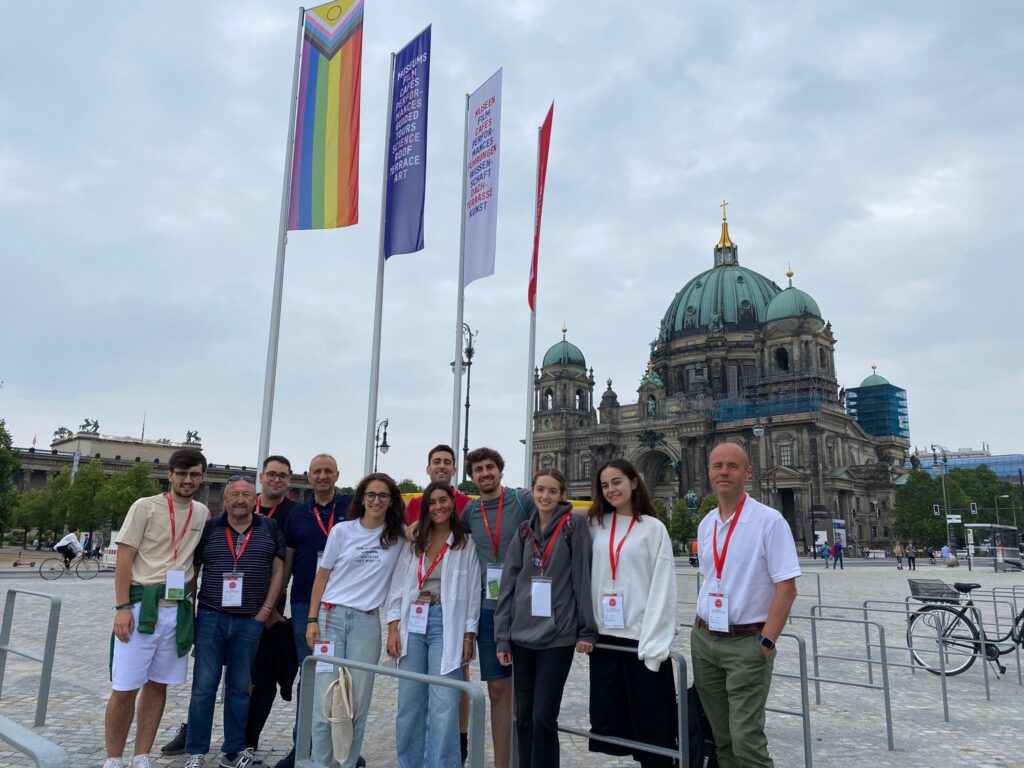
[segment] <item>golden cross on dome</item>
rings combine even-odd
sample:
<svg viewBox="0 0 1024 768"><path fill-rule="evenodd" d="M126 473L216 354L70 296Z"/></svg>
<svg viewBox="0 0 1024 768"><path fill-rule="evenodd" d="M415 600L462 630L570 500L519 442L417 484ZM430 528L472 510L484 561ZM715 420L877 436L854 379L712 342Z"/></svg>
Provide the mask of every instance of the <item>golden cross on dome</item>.
<svg viewBox="0 0 1024 768"><path fill-rule="evenodd" d="M720 205L723 211L723 222L727 220L726 217L726 207L727 207L729 203L725 200L723 199L722 203Z"/></svg>

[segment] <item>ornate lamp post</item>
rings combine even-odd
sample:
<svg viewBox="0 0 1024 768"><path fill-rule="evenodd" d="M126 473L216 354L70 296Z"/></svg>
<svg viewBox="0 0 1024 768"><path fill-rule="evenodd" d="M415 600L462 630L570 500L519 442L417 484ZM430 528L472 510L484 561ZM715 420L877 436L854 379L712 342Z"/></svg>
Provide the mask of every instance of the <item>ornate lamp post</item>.
<svg viewBox="0 0 1024 768"><path fill-rule="evenodd" d="M466 458L468 454L468 440L470 403L471 369L473 359L475 352L474 340L479 333L472 331L468 323L463 323L462 329L464 337L463 350L464 358L460 365L461 371L466 372L466 397L464 405L465 410L464 423L464 434L462 472L464 479L469 479L469 469L466 462ZM454 371L456 364L453 360L451 366Z"/></svg>
<svg viewBox="0 0 1024 768"><path fill-rule="evenodd" d="M933 460L932 469L938 469L940 460L938 454L941 453L941 465L943 470L941 476L943 497L945 508L947 535L947 544L950 544L951 533L948 518L950 511L948 495L945 476L948 471L948 458L947 451L942 445L932 444L930 447L933 453ZM952 546L955 551L955 541Z"/></svg>
<svg viewBox="0 0 1024 768"><path fill-rule="evenodd" d="M375 449L373 471L377 472L378 460L379 454L386 454L390 447L387 441L387 429L389 424L389 420L385 418L377 423L375 434Z"/></svg>
<svg viewBox="0 0 1024 768"><path fill-rule="evenodd" d="M999 499L1008 499L1010 498L1009 494L1003 494L1001 495L997 495L994 497L995 503L995 508L997 521L997 525L1000 524L999 509L998 502L999 504Z"/></svg>

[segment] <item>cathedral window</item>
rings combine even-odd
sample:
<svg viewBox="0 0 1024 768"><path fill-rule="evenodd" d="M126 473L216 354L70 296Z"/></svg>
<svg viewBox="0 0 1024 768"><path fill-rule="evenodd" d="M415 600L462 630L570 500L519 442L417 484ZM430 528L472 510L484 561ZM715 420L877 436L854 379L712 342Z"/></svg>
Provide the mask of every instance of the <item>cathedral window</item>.
<svg viewBox="0 0 1024 768"><path fill-rule="evenodd" d="M777 369L785 372L790 370L790 363L788 350L783 347L778 347L775 352L775 361Z"/></svg>
<svg viewBox="0 0 1024 768"><path fill-rule="evenodd" d="M585 410L585 399L582 390L577 389L575 395L575 406L577 410Z"/></svg>
<svg viewBox="0 0 1024 768"><path fill-rule="evenodd" d="M591 461L589 456L583 456L581 459L581 478L587 480L591 480Z"/></svg>
<svg viewBox="0 0 1024 768"><path fill-rule="evenodd" d="M541 457L541 469L548 469L554 467L554 462L553 458L550 454L546 454Z"/></svg>
<svg viewBox="0 0 1024 768"><path fill-rule="evenodd" d="M792 458L792 446L788 444L779 445L779 463L783 466L792 466L793 463Z"/></svg>
<svg viewBox="0 0 1024 768"><path fill-rule="evenodd" d="M828 371L828 360L826 351L823 347L818 349L819 357L819 366L822 371Z"/></svg>
<svg viewBox="0 0 1024 768"><path fill-rule="evenodd" d="M545 392L544 399L544 408L550 411L553 407L553 393L551 389L549 389Z"/></svg>

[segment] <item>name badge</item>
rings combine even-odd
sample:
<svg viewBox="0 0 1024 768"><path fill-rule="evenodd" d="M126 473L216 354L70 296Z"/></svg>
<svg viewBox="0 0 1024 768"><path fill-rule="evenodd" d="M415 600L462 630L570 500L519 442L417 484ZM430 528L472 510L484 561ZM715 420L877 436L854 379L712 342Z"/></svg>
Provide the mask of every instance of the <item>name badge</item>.
<svg viewBox="0 0 1024 768"><path fill-rule="evenodd" d="M532 616L537 617L549 617L552 615L551 602L551 588L552 584L551 579L535 577L531 583L531 594L532 598L531 607Z"/></svg>
<svg viewBox="0 0 1024 768"><path fill-rule="evenodd" d="M319 570L321 566L323 552L322 550L317 552L316 561L316 569Z"/></svg>
<svg viewBox="0 0 1024 768"><path fill-rule="evenodd" d="M624 618L624 598L623 593L615 591L606 591L602 593L601 601L602 607L602 623L605 628L609 628L616 629L625 627Z"/></svg>
<svg viewBox="0 0 1024 768"><path fill-rule="evenodd" d="M222 607L242 607L243 579L244 574L240 572L225 573L223 577L222 598Z"/></svg>
<svg viewBox="0 0 1024 768"><path fill-rule="evenodd" d="M168 570L166 574L165 587L165 599L172 600L181 600L185 598L185 570Z"/></svg>
<svg viewBox="0 0 1024 768"><path fill-rule="evenodd" d="M496 600L498 599L503 566L499 563L488 563L486 567L486 594L489 599Z"/></svg>
<svg viewBox="0 0 1024 768"><path fill-rule="evenodd" d="M708 592L708 626L710 630L718 632L730 632L728 600L728 595L723 592Z"/></svg>
<svg viewBox="0 0 1024 768"><path fill-rule="evenodd" d="M318 640L314 646L313 652L315 655L328 656L334 656L334 641ZM315 673L332 673L337 669L334 665L324 662L318 661L315 666Z"/></svg>
<svg viewBox="0 0 1024 768"><path fill-rule="evenodd" d="M421 634L425 634L427 631L430 604L425 602L415 601L411 604L408 622L408 631L412 633Z"/></svg>

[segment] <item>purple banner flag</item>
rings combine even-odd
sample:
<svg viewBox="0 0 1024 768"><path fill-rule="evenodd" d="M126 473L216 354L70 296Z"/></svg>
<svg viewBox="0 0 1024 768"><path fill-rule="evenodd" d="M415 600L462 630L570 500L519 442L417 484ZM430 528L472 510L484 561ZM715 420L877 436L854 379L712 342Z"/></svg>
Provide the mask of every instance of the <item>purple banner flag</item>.
<svg viewBox="0 0 1024 768"><path fill-rule="evenodd" d="M384 234L384 255L411 253L424 249L423 223L424 219L427 135L427 120L431 29L429 26L396 55L392 87L391 119L388 139L386 208Z"/></svg>

